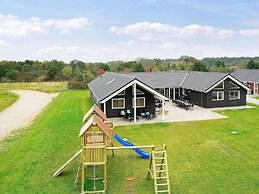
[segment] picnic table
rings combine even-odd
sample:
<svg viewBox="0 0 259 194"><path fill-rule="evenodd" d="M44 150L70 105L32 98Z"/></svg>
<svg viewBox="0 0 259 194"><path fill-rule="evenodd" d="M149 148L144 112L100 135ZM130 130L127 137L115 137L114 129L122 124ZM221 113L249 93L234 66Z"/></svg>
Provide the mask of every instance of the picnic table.
<svg viewBox="0 0 259 194"><path fill-rule="evenodd" d="M194 105L186 100L181 100L177 99L172 102L175 103L178 107L183 108L187 110L188 110L192 109Z"/></svg>

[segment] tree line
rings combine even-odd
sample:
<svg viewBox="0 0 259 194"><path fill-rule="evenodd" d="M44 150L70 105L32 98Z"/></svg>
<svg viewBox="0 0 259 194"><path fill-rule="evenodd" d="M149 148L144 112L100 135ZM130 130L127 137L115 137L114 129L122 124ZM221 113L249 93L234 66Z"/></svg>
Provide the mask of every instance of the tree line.
<svg viewBox="0 0 259 194"><path fill-rule="evenodd" d="M67 63L62 61L55 60L47 61L28 60L22 61L8 61L6 60L0 61L0 82L31 82L54 81L68 81L69 88L85 88L88 82L107 71L116 72L144 72L161 71L184 70L200 71L231 72L238 68L259 69L259 57L249 58L250 57L230 58L226 57L222 58L206 58L199 60L190 56L183 56L178 59L150 59L140 58L133 61L113 61L105 63L96 62L94 63L86 63L82 61L76 60ZM232 63L232 58L236 62Z"/></svg>

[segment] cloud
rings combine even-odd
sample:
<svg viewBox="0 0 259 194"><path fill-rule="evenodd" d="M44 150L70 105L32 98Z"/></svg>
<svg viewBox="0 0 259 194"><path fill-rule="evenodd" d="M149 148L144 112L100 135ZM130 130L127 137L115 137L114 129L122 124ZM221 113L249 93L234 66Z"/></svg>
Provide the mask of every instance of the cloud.
<svg viewBox="0 0 259 194"><path fill-rule="evenodd" d="M163 36L168 36L182 38L189 38L200 35L204 35L212 38L221 39L231 37L235 34L233 30L229 30L217 28L215 28L211 26L203 26L196 24L192 24L181 28L173 25L159 23L141 22L139 23L132 24L122 27L112 26L110 29L111 32L116 34L119 35L133 35L142 37Z"/></svg>
<svg viewBox="0 0 259 194"><path fill-rule="evenodd" d="M19 37L31 34L40 34L47 33L49 28L53 28L60 29L63 31L63 35L65 31L67 34L69 30L79 29L83 29L86 27L90 26L93 22L88 19L84 17L80 17L71 19L51 19L43 20L37 17L32 17L28 19L21 19L18 17L14 15L9 14L7 15L0 15L0 36L4 36Z"/></svg>
<svg viewBox="0 0 259 194"><path fill-rule="evenodd" d="M1 40L0 41L0 48L3 47L9 47L10 45L11 44L5 41Z"/></svg>
<svg viewBox="0 0 259 194"><path fill-rule="evenodd" d="M129 46L134 44L135 42L131 40L127 41L124 41L118 42L118 45Z"/></svg>
<svg viewBox="0 0 259 194"><path fill-rule="evenodd" d="M244 30L240 30L239 32L241 35L250 36L258 36L259 34L259 29L248 29Z"/></svg>
<svg viewBox="0 0 259 194"><path fill-rule="evenodd" d="M71 35L72 34L70 30L63 30L59 32L61 33L59 34L66 35Z"/></svg>
<svg viewBox="0 0 259 194"><path fill-rule="evenodd" d="M43 25L47 27L53 27L61 29L79 29L86 26L91 25L93 22L88 19L84 17L78 17L78 18L63 20L65 19L49 19L44 22Z"/></svg>

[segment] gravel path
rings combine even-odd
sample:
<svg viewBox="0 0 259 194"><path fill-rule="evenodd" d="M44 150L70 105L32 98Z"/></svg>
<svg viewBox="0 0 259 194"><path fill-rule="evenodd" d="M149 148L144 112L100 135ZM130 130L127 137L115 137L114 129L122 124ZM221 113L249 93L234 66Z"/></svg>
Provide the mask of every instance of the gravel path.
<svg viewBox="0 0 259 194"><path fill-rule="evenodd" d="M0 138L3 138L16 129L25 127L29 125L37 115L39 115L43 108L47 106L52 100L52 99L58 95L58 93L54 93L50 94L47 93L28 90L13 90L9 92L11 92L16 94L20 97L19 98L15 103L0 113Z"/></svg>

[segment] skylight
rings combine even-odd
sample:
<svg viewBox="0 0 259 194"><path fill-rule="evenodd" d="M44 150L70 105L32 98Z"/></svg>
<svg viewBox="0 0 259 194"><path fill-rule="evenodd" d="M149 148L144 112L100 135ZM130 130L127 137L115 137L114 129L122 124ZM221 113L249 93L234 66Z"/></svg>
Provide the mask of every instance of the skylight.
<svg viewBox="0 0 259 194"><path fill-rule="evenodd" d="M108 85L114 81L115 81L115 78L110 81L105 84Z"/></svg>

